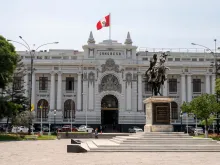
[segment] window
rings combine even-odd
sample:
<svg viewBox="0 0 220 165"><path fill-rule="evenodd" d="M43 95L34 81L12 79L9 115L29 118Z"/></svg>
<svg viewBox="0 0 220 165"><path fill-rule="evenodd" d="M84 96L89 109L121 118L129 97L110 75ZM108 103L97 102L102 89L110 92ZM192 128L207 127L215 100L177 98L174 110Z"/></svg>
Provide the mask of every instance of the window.
<svg viewBox="0 0 220 165"><path fill-rule="evenodd" d="M172 118L173 119L178 119L178 106L176 102L171 102Z"/></svg>
<svg viewBox="0 0 220 165"><path fill-rule="evenodd" d="M143 61L148 61L148 58L143 58Z"/></svg>
<svg viewBox="0 0 220 165"><path fill-rule="evenodd" d="M48 88L48 77L39 77L39 90L47 90Z"/></svg>
<svg viewBox="0 0 220 165"><path fill-rule="evenodd" d="M173 61L173 58L168 58L168 61Z"/></svg>
<svg viewBox="0 0 220 165"><path fill-rule="evenodd" d="M13 86L14 86L14 90L21 90L22 86L21 88L21 81L22 81L21 77L14 77L14 81Z"/></svg>
<svg viewBox="0 0 220 165"><path fill-rule="evenodd" d="M180 61L180 58L175 58L175 61Z"/></svg>
<svg viewBox="0 0 220 165"><path fill-rule="evenodd" d="M66 77L66 90L74 90L74 78L72 77Z"/></svg>
<svg viewBox="0 0 220 165"><path fill-rule="evenodd" d="M152 85L147 82L145 82L145 92L152 92Z"/></svg>
<svg viewBox="0 0 220 165"><path fill-rule="evenodd" d="M197 58L192 58L192 61L197 61Z"/></svg>
<svg viewBox="0 0 220 165"><path fill-rule="evenodd" d="M172 79L174 78L170 79L169 80L169 93L177 93L177 79Z"/></svg>
<svg viewBox="0 0 220 165"><path fill-rule="evenodd" d="M199 61L204 61L204 59L203 58L199 58Z"/></svg>
<svg viewBox="0 0 220 165"><path fill-rule="evenodd" d="M193 93L201 93L201 79L193 79Z"/></svg>

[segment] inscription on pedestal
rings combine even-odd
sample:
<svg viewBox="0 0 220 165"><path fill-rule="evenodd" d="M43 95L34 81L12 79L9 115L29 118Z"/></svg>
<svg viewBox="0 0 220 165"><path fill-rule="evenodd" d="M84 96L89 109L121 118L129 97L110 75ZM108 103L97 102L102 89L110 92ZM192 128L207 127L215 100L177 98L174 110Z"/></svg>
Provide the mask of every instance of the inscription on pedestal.
<svg viewBox="0 0 220 165"><path fill-rule="evenodd" d="M168 107L166 106L157 106L156 109L156 122L168 122L169 120L169 114Z"/></svg>
<svg viewBox="0 0 220 165"><path fill-rule="evenodd" d="M153 123L156 124L169 124L170 122L170 111L169 104L167 103L153 103L153 120L154 118Z"/></svg>

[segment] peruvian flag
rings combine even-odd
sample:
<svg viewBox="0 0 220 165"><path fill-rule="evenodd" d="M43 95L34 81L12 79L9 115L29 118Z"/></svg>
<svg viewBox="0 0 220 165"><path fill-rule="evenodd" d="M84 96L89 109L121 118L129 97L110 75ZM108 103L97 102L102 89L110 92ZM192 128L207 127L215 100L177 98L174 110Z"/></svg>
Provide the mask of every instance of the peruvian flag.
<svg viewBox="0 0 220 165"><path fill-rule="evenodd" d="M103 28L103 27L107 27L110 26L110 14L106 16L99 21L96 26L97 28L97 30L99 30Z"/></svg>

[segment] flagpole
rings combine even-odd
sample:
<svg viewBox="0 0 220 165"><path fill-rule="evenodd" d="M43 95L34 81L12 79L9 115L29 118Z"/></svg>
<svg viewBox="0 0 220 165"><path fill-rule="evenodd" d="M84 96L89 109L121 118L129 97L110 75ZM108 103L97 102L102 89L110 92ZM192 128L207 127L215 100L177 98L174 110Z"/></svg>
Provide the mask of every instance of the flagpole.
<svg viewBox="0 0 220 165"><path fill-rule="evenodd" d="M109 13L109 40L111 40L111 13Z"/></svg>

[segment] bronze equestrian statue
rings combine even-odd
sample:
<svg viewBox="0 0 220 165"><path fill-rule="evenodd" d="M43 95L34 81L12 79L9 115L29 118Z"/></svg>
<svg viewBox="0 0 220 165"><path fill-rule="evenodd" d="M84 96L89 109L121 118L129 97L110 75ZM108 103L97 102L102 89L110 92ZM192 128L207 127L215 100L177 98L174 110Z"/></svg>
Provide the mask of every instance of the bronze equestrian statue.
<svg viewBox="0 0 220 165"><path fill-rule="evenodd" d="M166 70L169 70L169 68L164 65L165 62L168 55L166 53L162 53L158 58L156 53L155 55L154 53L153 58L150 62L150 66L146 72L145 75L147 79L147 83L151 84L152 88L152 95L157 96L159 94L161 96L163 95L160 92L161 85L164 85L164 81L168 80L167 79Z"/></svg>

